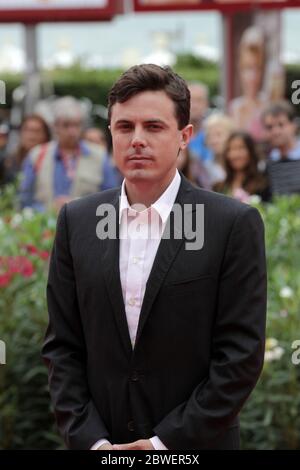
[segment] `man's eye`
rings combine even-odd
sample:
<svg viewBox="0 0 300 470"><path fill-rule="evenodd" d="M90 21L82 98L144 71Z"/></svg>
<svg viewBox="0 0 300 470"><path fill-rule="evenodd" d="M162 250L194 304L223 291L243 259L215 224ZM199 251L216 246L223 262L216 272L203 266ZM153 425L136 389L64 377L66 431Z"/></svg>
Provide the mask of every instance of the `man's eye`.
<svg viewBox="0 0 300 470"><path fill-rule="evenodd" d="M150 124L149 126L148 124L148 129L153 130L161 130L161 126L156 124Z"/></svg>
<svg viewBox="0 0 300 470"><path fill-rule="evenodd" d="M126 131L131 130L131 126L129 125L125 125L125 124L121 126L118 126L118 130L122 131Z"/></svg>

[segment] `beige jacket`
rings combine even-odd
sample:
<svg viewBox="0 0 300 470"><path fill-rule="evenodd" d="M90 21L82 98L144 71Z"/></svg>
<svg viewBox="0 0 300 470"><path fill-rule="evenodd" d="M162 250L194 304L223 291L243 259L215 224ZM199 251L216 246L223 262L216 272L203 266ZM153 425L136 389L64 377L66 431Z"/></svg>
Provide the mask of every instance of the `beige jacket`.
<svg viewBox="0 0 300 470"><path fill-rule="evenodd" d="M103 179L102 169L105 157L105 149L97 145L89 143L85 141L81 141L81 151L74 179L70 193L70 197L74 199L91 193L98 192ZM36 168L35 201L44 205L46 209L52 206L54 199L54 178L55 158L57 150L57 142L51 141L46 144L39 145L31 151L31 161Z"/></svg>

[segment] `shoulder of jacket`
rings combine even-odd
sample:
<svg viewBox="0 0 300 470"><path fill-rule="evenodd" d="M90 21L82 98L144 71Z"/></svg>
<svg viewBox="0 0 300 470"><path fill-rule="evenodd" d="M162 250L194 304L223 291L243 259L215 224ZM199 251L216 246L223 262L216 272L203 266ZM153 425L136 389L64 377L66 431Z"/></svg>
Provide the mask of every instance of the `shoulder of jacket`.
<svg viewBox="0 0 300 470"><path fill-rule="evenodd" d="M76 215L87 211L96 211L97 207L102 204L113 204L116 200L120 191L120 187L115 188L99 192L75 199L66 204L66 210L68 214Z"/></svg>
<svg viewBox="0 0 300 470"><path fill-rule="evenodd" d="M253 209L253 207L247 204L243 203L238 200L224 194L213 191L200 188L196 188L196 199L198 203L204 204L204 210L209 211L212 216L220 218L224 220L227 219L228 221L232 220L232 221L244 213L250 210L248 209Z"/></svg>

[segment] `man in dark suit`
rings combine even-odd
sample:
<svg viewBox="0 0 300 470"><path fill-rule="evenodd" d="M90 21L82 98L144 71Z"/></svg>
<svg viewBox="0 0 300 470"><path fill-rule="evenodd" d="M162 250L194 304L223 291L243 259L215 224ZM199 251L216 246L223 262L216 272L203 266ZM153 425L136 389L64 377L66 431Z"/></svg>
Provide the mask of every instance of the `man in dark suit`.
<svg viewBox="0 0 300 470"><path fill-rule="evenodd" d="M188 145L192 132L189 122L190 96L185 81L170 69L151 65L140 65L126 71L113 87L109 96L109 118L116 164L125 177L121 188L101 192L66 204L60 212L51 260L47 292L48 296L49 322L42 354L49 368L50 391L57 423L69 449L142 449L239 449L239 412L256 383L263 365L266 309L266 273L263 223L256 209L219 194L195 188L176 169L177 157Z"/></svg>

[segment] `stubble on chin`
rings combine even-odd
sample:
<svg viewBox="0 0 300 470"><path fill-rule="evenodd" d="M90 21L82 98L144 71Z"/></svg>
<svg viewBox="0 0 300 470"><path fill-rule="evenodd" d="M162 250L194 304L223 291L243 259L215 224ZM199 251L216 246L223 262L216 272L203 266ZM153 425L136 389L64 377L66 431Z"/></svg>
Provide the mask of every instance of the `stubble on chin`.
<svg viewBox="0 0 300 470"><path fill-rule="evenodd" d="M129 181L133 183L137 183L139 182L146 181L145 182L150 180L153 179L153 175L151 171L148 169L135 169L124 172L124 174L125 178Z"/></svg>

